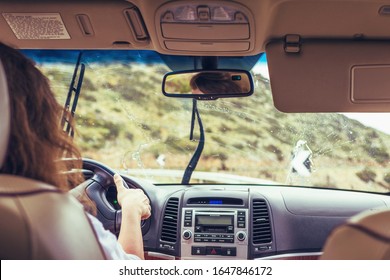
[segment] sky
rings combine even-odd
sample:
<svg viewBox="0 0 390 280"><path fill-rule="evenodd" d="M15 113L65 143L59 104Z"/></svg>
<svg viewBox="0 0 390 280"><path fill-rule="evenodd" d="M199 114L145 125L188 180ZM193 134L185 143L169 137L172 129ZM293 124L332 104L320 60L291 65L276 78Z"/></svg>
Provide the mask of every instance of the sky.
<svg viewBox="0 0 390 280"><path fill-rule="evenodd" d="M367 126L377 129L390 135L390 113L342 113L349 118L354 119L358 121ZM263 56L259 62L255 66L252 70L256 73L260 73L265 78L269 79L269 74L265 56Z"/></svg>
<svg viewBox="0 0 390 280"><path fill-rule="evenodd" d="M343 114L349 118L351 118L357 120L367 126L377 129L390 135L390 113L345 113Z"/></svg>

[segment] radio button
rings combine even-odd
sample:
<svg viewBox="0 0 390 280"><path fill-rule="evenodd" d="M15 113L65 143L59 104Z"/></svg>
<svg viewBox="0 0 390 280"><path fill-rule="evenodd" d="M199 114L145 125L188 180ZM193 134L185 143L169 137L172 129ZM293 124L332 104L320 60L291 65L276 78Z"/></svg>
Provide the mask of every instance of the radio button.
<svg viewBox="0 0 390 280"><path fill-rule="evenodd" d="M204 247L198 247L192 246L191 250L191 254L194 255L206 255L206 248Z"/></svg>
<svg viewBox="0 0 390 280"><path fill-rule="evenodd" d="M245 222L238 222L238 223L237 227L240 228L245 228Z"/></svg>
<svg viewBox="0 0 390 280"><path fill-rule="evenodd" d="M237 252L236 253L236 248L234 247L224 247L226 248L222 248L221 251L221 255L226 256L236 256Z"/></svg>
<svg viewBox="0 0 390 280"><path fill-rule="evenodd" d="M240 216L245 216L246 215L246 211L237 211L237 215Z"/></svg>
<svg viewBox="0 0 390 280"><path fill-rule="evenodd" d="M190 221L185 221L184 224L185 227L192 227L192 222Z"/></svg>
<svg viewBox="0 0 390 280"><path fill-rule="evenodd" d="M238 216L238 222L245 222L245 216Z"/></svg>
<svg viewBox="0 0 390 280"><path fill-rule="evenodd" d="M201 238L194 238L194 242L203 242L203 239Z"/></svg>
<svg viewBox="0 0 390 280"><path fill-rule="evenodd" d="M185 219L187 221L192 221L192 216L187 216L186 214Z"/></svg>

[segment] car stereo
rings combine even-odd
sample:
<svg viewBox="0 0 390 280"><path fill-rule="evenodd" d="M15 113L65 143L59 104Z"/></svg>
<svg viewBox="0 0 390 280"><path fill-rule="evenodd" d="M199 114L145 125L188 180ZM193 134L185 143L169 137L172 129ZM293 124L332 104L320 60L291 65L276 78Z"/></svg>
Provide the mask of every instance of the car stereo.
<svg viewBox="0 0 390 280"><path fill-rule="evenodd" d="M222 209L202 208L183 208L182 217L181 246L181 255L182 259L212 258L215 259L231 259L236 258L243 259L247 259L248 231L248 209L242 209L226 208Z"/></svg>

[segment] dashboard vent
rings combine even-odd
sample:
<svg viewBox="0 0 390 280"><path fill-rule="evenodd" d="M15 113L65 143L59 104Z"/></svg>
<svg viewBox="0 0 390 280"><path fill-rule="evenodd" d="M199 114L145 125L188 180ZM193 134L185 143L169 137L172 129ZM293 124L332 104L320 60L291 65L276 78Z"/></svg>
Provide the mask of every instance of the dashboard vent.
<svg viewBox="0 0 390 280"><path fill-rule="evenodd" d="M254 199L253 202L253 244L257 244L270 243L272 240L272 235L270 219L268 208L266 201L262 199Z"/></svg>
<svg viewBox="0 0 390 280"><path fill-rule="evenodd" d="M162 228L161 235L161 240L175 243L177 239L178 209L179 203L179 199L177 198L170 198L166 206L164 213Z"/></svg>

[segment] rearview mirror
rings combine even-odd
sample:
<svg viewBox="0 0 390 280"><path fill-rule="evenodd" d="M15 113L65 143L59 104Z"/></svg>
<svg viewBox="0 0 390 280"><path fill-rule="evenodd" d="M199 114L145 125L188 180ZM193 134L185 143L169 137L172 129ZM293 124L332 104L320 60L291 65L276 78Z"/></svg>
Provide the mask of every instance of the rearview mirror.
<svg viewBox="0 0 390 280"><path fill-rule="evenodd" d="M191 71L186 71L172 72L168 73L164 76L162 88L163 94L168 97L191 98L202 100L214 100L219 98L234 97L242 97L251 95L254 90L252 75L248 71L242 70L193 70Z"/></svg>

